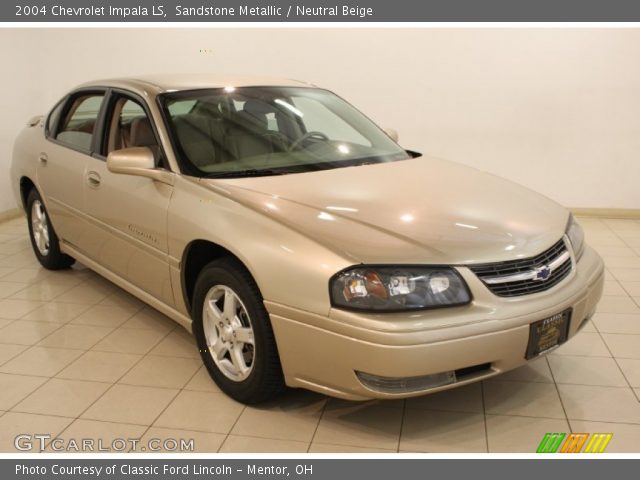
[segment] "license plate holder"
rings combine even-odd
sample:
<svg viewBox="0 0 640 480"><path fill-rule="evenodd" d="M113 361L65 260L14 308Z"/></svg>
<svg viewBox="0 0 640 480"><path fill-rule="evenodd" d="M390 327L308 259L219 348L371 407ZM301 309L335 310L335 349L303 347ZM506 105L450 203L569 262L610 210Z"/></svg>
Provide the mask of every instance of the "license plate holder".
<svg viewBox="0 0 640 480"><path fill-rule="evenodd" d="M530 327L528 344L525 356L527 360L534 358L559 346L567 340L568 336L571 314L571 308L541 320L531 323Z"/></svg>

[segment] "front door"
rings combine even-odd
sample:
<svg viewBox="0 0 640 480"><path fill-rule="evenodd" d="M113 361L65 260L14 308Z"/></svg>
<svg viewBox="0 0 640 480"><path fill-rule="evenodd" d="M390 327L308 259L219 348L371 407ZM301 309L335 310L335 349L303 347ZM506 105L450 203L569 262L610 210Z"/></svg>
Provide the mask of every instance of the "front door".
<svg viewBox="0 0 640 480"><path fill-rule="evenodd" d="M91 220L90 234L92 238L90 256L102 265L168 305L174 304L169 274L167 225L167 213L173 187L144 177L112 173L107 169L106 157L110 151L131 147L146 147L151 149L159 163L163 157L151 119L143 105L143 101L121 93L113 92L108 104L105 124L105 132L101 155L95 155L88 160L85 188L86 211Z"/></svg>

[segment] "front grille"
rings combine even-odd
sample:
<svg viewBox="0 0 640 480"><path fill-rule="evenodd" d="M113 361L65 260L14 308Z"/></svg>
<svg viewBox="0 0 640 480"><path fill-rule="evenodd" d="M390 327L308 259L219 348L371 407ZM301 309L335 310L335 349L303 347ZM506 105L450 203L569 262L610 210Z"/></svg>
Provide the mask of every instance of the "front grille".
<svg viewBox="0 0 640 480"><path fill-rule="evenodd" d="M564 240L562 239L542 253L532 258L478 265L474 265L469 267L492 292L498 296L507 297L520 296L545 291L558 284L570 273L572 266L571 259ZM545 272L537 273L549 266L553 267L545 278L534 278L544 276Z"/></svg>

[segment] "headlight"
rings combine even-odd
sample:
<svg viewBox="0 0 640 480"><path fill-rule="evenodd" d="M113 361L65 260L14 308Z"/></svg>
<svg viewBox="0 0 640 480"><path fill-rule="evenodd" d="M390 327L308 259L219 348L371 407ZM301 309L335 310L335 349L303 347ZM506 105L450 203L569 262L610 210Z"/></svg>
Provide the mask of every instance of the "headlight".
<svg viewBox="0 0 640 480"><path fill-rule="evenodd" d="M584 232L582 228L576 221L571 213L569 220L566 230L566 234L569 239L573 249L576 260L579 260L583 253L584 249Z"/></svg>
<svg viewBox="0 0 640 480"><path fill-rule="evenodd" d="M472 299L465 282L454 269L446 267L354 267L339 273L331 279L330 288L332 303L334 307L358 310L391 312L396 311L415 310L468 304Z"/></svg>

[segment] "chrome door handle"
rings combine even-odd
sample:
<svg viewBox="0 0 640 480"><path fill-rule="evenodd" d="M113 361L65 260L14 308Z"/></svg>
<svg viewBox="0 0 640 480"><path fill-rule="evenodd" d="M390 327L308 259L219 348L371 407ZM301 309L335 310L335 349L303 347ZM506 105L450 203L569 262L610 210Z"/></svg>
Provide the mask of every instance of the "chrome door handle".
<svg viewBox="0 0 640 480"><path fill-rule="evenodd" d="M96 172L92 171L87 174L87 180L90 186L94 187L94 188L99 186L101 182L101 178L99 174Z"/></svg>
<svg viewBox="0 0 640 480"><path fill-rule="evenodd" d="M42 152L39 155L38 159L41 164L46 164L48 160L48 157L46 153Z"/></svg>

